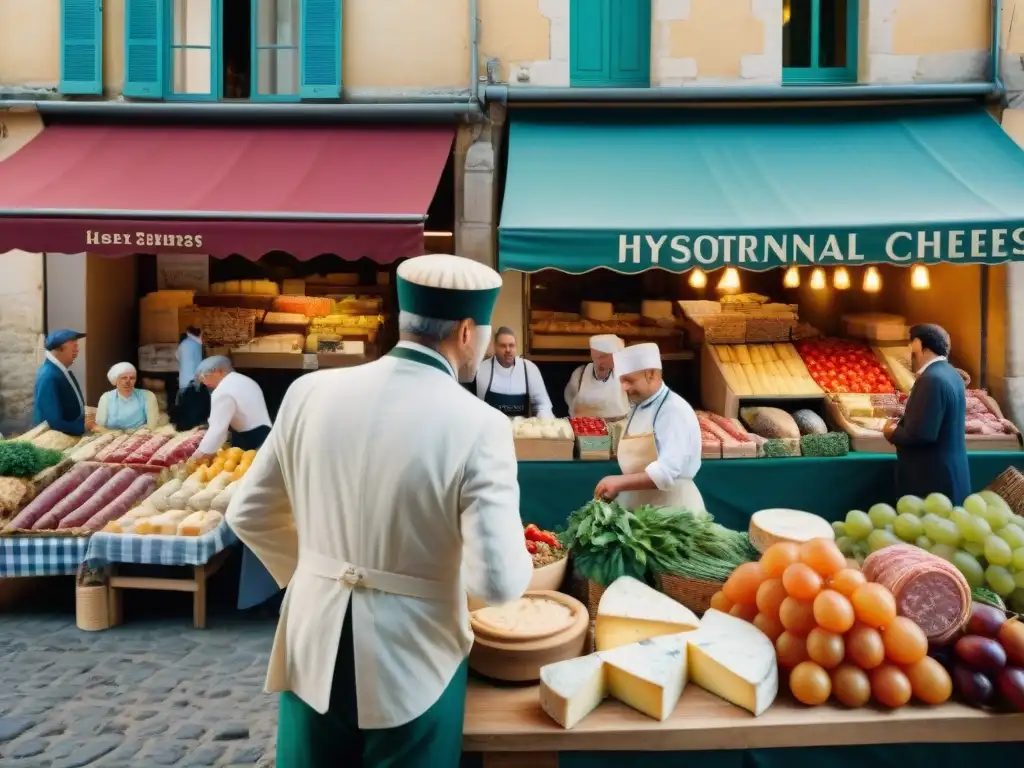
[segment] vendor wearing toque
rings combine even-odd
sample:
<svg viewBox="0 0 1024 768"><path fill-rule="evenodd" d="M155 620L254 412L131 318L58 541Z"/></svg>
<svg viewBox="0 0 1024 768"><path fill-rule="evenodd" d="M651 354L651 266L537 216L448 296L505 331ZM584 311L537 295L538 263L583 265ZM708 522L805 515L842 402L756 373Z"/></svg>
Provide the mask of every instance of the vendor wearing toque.
<svg viewBox="0 0 1024 768"><path fill-rule="evenodd" d="M629 401L618 378L613 371L613 355L624 348L624 341L615 335L598 335L590 338L591 363L578 367L572 374L564 392L564 397L571 417L596 417L615 422L625 417L630 409Z"/></svg>
<svg viewBox="0 0 1024 768"><path fill-rule="evenodd" d="M508 416L553 418L552 405L539 369L536 364L517 355L517 342L514 332L506 327L500 327L494 337L494 356L482 363L476 377L475 390L478 397Z"/></svg>
<svg viewBox="0 0 1024 768"><path fill-rule="evenodd" d="M614 370L633 408L617 450L618 461L622 475L604 477L595 488L595 498L617 499L625 508L632 509L645 505L686 508L692 511L704 511L704 502L693 480L701 465L701 434L696 414L689 404L663 383L660 349L656 343L644 343L628 347L614 354Z"/></svg>
<svg viewBox="0 0 1024 768"><path fill-rule="evenodd" d="M95 427L95 420L86 414L83 394L80 386L70 369L79 354L79 340L85 337L84 333L64 329L51 332L45 339L45 360L37 373L34 391L33 425L47 423L51 429L73 436L80 436Z"/></svg>

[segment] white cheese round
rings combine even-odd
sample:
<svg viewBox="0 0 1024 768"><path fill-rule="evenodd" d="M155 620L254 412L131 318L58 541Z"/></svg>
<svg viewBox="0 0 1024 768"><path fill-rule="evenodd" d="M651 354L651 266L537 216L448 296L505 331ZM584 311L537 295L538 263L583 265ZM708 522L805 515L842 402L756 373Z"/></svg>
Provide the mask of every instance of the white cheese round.
<svg viewBox="0 0 1024 768"><path fill-rule="evenodd" d="M800 543L816 538L836 539L830 523L822 518L811 513L792 509L773 508L758 511L751 517L748 532L751 543L757 551L762 552L774 544L783 541Z"/></svg>

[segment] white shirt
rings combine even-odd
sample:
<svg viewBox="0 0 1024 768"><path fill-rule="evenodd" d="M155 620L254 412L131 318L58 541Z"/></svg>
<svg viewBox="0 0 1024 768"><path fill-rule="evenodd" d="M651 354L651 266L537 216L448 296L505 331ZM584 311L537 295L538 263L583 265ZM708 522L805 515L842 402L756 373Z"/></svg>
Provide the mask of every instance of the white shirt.
<svg viewBox="0 0 1024 768"><path fill-rule="evenodd" d="M529 391L533 415L542 418L553 418L552 405L539 369L533 362L520 357L515 358L512 366L505 368L493 357L482 362L476 375L476 394L483 400L490 385L490 392L503 395L524 395L527 390L526 383L529 376Z"/></svg>
<svg viewBox="0 0 1024 768"><path fill-rule="evenodd" d="M68 382L71 386L82 410L84 412L85 407L83 398L79 388L71 377L69 369L54 356L50 351L46 351L45 354L46 359L59 368Z"/></svg>
<svg viewBox="0 0 1024 768"><path fill-rule="evenodd" d="M613 372L604 380L596 378L593 363L589 363L574 370L564 390L564 397L571 416L575 416L575 406L577 401L597 411L602 418L620 418L630 411L630 404L619 379Z"/></svg>
<svg viewBox="0 0 1024 768"><path fill-rule="evenodd" d="M227 439L229 430L244 432L263 426L272 426L262 390L254 380L237 372L230 372L213 391L211 397L211 410L208 430L199 446L197 453L209 455L215 454L223 445Z"/></svg>
<svg viewBox="0 0 1024 768"><path fill-rule="evenodd" d="M698 420L692 407L681 397L663 385L655 394L637 406L633 414L626 434L636 435L653 431L659 458L644 469L660 491L667 491L680 479L694 479L701 466L701 434ZM658 401L667 392L667 396L660 406Z"/></svg>

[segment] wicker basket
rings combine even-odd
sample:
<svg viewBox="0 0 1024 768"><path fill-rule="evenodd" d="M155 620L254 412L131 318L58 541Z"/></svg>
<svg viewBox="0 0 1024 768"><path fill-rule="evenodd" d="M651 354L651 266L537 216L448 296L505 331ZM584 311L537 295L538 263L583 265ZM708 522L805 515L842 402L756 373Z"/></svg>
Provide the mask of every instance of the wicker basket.
<svg viewBox="0 0 1024 768"><path fill-rule="evenodd" d="M1014 514L1024 517L1024 475L1014 467L1009 467L987 486L987 490L992 491L1005 500Z"/></svg>
<svg viewBox="0 0 1024 768"><path fill-rule="evenodd" d="M110 622L108 606L108 588L105 584L97 585L82 579L84 574L80 573L76 580L76 625L80 630L89 632L102 631L110 628Z"/></svg>
<svg viewBox="0 0 1024 768"><path fill-rule="evenodd" d="M671 574L660 574L659 579L659 589L665 594L699 615L710 608L712 596L723 588L724 582L698 580Z"/></svg>
<svg viewBox="0 0 1024 768"><path fill-rule="evenodd" d="M588 612L592 621L596 620L599 604L606 588L589 579L585 579L577 573L574 573L573 580L573 595L587 606Z"/></svg>

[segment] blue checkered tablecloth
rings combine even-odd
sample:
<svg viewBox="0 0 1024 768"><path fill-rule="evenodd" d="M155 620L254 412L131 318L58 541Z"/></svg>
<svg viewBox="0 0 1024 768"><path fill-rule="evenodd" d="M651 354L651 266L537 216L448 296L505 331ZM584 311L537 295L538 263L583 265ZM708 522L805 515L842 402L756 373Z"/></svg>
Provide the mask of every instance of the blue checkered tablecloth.
<svg viewBox="0 0 1024 768"><path fill-rule="evenodd" d="M74 575L85 556L90 540L86 537L16 536L0 537L0 578L67 575Z"/></svg>
<svg viewBox="0 0 1024 768"><path fill-rule="evenodd" d="M216 529L207 534L197 537L100 533L92 534L84 559L89 568L99 568L112 563L125 563L172 566L207 564L214 555L238 541L226 522L222 522Z"/></svg>

